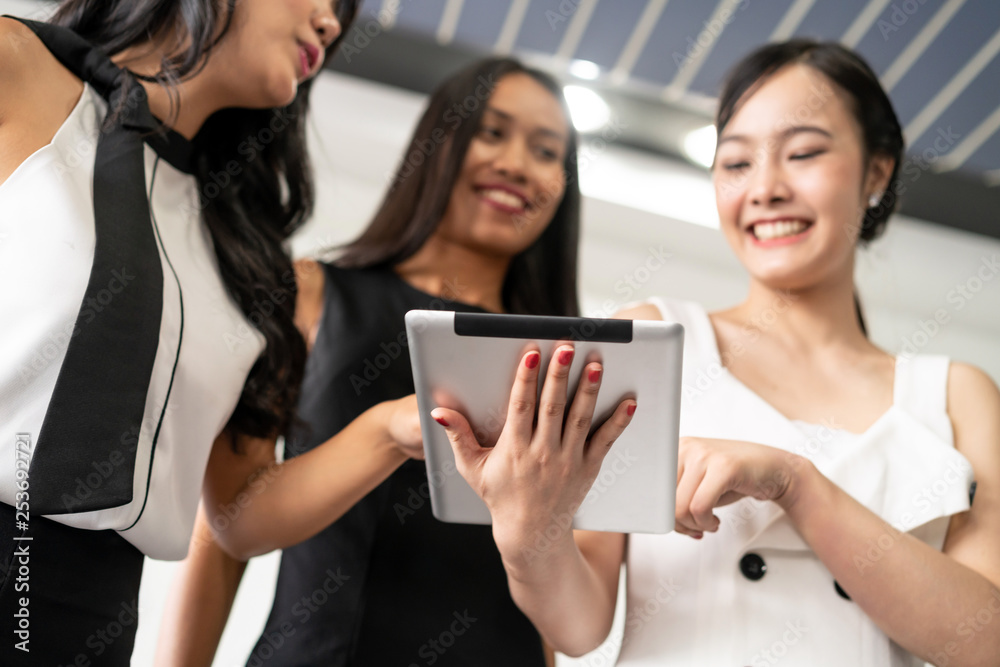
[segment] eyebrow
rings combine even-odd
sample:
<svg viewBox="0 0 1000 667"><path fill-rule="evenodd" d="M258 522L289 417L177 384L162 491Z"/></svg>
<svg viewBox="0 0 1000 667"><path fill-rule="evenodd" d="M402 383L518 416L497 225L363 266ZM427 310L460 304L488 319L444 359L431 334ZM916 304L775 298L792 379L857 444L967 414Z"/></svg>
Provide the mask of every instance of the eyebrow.
<svg viewBox="0 0 1000 667"><path fill-rule="evenodd" d="M780 136L782 140L786 140L797 134L810 133L815 133L833 139L832 135L829 131L817 126L801 125L790 127L781 132ZM747 143L751 140L745 135L734 134L736 135L730 135L720 138L718 145L728 142L736 142Z"/></svg>
<svg viewBox="0 0 1000 667"><path fill-rule="evenodd" d="M569 139L566 135L550 128L544 127L536 128L535 132L546 135L565 143ZM514 119L512 115L488 105L484 111L493 113L507 121L513 121Z"/></svg>

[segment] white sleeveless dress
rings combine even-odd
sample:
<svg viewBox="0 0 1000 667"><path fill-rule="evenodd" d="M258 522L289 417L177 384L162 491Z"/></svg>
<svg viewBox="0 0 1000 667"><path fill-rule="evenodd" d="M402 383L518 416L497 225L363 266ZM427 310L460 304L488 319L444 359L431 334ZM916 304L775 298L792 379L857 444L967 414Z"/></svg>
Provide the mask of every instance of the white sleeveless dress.
<svg viewBox="0 0 1000 667"><path fill-rule="evenodd" d="M735 667L783 664L817 667L907 667L924 664L890 640L837 586L832 575L807 546L777 504L745 499L715 511L721 522L720 530L698 541L678 534L629 536L627 552L627 614L619 665L631 667L664 666ZM927 356L897 359L893 406L863 434L788 420L723 368L711 323L703 307L687 302L655 300L665 320L679 322L685 327L684 390L680 435L758 442L807 456L832 481L899 530L907 531L939 550L943 545L950 516L970 508L971 464L955 449L946 404L947 358ZM873 544L869 553L859 555L858 567L874 564L887 544Z"/></svg>
<svg viewBox="0 0 1000 667"><path fill-rule="evenodd" d="M251 366L264 348L264 337L249 324L223 286L210 236L201 218L196 178L172 166L147 144L144 148L147 191L164 274L160 335L141 428L135 439L136 461L132 503L106 510L50 516L52 520L82 529L114 529L146 555L161 559L182 559L187 551L211 445L234 411ZM0 503L15 504L15 445L17 433L38 437L89 278L95 249L93 182L96 145L107 102L87 83L81 97L50 143L29 156L0 187L0 403ZM103 462L95 462L94 471L82 476L66 494L84 495Z"/></svg>

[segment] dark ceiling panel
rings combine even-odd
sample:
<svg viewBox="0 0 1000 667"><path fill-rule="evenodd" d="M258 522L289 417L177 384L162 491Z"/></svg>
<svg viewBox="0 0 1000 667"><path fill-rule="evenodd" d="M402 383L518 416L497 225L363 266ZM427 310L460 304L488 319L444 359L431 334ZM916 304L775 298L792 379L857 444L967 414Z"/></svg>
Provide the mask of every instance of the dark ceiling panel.
<svg viewBox="0 0 1000 667"><path fill-rule="evenodd" d="M501 31L512 4L513 0L466 0L464 4L456 30L455 40L461 43L484 50L491 50L499 37Z"/></svg>
<svg viewBox="0 0 1000 667"><path fill-rule="evenodd" d="M574 57L579 59L588 60L596 63L606 70L612 68L617 62L628 41L635 29L644 9L647 4L647 0L601 0L593 14Z"/></svg>
<svg viewBox="0 0 1000 667"><path fill-rule="evenodd" d="M801 23L795 34L803 37L818 38L826 40L839 40L868 3L868 0L817 0Z"/></svg>
<svg viewBox="0 0 1000 667"><path fill-rule="evenodd" d="M996 0L971 0L957 13L935 41L913 65L890 93L901 122L906 126L924 107L962 68L1000 27L1000 19L989 22L983 20L982 4L1000 7Z"/></svg>
<svg viewBox="0 0 1000 667"><path fill-rule="evenodd" d="M773 0L765 3L751 3L734 13L731 23L727 25L690 86L692 91L715 97L719 94L722 81L731 66L745 55L766 42L791 5L792 0Z"/></svg>
<svg viewBox="0 0 1000 667"><path fill-rule="evenodd" d="M533 0L530 4L516 42L515 49L539 52L552 55L556 53L566 32L568 26L575 13L579 3L572 0Z"/></svg>
<svg viewBox="0 0 1000 667"><path fill-rule="evenodd" d="M400 9L396 21L398 27L415 32L420 32L435 36L444 11L446 0L421 0L417 1L409 0L400 2Z"/></svg>
<svg viewBox="0 0 1000 667"><path fill-rule="evenodd" d="M928 2L924 4L911 0L911 2L893 2L883 12L856 46L856 50L863 55L876 73L882 75L911 41L941 8L943 2Z"/></svg>
<svg viewBox="0 0 1000 667"><path fill-rule="evenodd" d="M914 137L910 152L914 154L922 154L925 150L932 149L936 152L950 140L953 148L979 125L991 111L1000 106L1000 58L995 58L970 84L921 137ZM953 135L960 135L957 140Z"/></svg>
<svg viewBox="0 0 1000 667"><path fill-rule="evenodd" d="M703 0L669 0L664 11L632 73L635 78L648 82L665 85L670 83L677 74L678 66L687 55L689 49L696 47L698 37L715 6L715 2L707 2Z"/></svg>
<svg viewBox="0 0 1000 667"><path fill-rule="evenodd" d="M966 162L963 166L963 171L978 171L983 172L996 170L1000 170L1000 132L995 132ZM998 212L998 218L1000 218L1000 212Z"/></svg>

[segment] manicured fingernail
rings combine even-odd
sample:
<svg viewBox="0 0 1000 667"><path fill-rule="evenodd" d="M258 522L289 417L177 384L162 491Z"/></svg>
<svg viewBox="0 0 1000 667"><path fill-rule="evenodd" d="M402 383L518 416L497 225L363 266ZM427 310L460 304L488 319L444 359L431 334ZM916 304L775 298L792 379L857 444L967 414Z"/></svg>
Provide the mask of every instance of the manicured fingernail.
<svg viewBox="0 0 1000 667"><path fill-rule="evenodd" d="M588 378L591 383L596 383L600 380L601 376L601 370L597 369L595 370L593 369L588 372Z"/></svg>
<svg viewBox="0 0 1000 667"><path fill-rule="evenodd" d="M627 415L631 417L635 412L637 405L633 404L627 407Z"/></svg>
<svg viewBox="0 0 1000 667"><path fill-rule="evenodd" d="M434 417L435 421L441 425L445 427L449 427L450 425L449 424L444 418L440 417Z"/></svg>
<svg viewBox="0 0 1000 667"><path fill-rule="evenodd" d="M537 352L533 352L528 355L525 360L525 364L528 369L533 369L537 367L539 363L540 356Z"/></svg>
<svg viewBox="0 0 1000 667"><path fill-rule="evenodd" d="M559 352L558 357L558 363L565 366L570 364L572 360L573 356L573 350L568 349L564 349Z"/></svg>

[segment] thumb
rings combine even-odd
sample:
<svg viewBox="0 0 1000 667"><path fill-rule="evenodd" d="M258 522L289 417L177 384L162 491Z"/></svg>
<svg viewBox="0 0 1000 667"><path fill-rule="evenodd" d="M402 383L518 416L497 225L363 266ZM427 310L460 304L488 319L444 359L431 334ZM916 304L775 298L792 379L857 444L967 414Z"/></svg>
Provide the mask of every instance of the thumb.
<svg viewBox="0 0 1000 667"><path fill-rule="evenodd" d="M444 428L455 455L457 464L461 473L463 468L470 471L477 469L483 459L488 456L490 450L480 445L467 419L460 412L451 409L438 407L431 411L431 417Z"/></svg>

